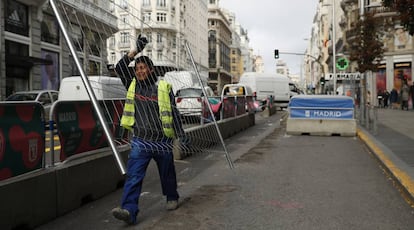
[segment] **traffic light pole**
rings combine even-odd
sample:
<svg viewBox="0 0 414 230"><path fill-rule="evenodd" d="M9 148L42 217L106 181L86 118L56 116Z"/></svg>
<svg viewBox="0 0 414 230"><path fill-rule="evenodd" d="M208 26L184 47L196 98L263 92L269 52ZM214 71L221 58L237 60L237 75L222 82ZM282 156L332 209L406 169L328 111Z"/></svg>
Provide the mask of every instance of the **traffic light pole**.
<svg viewBox="0 0 414 230"><path fill-rule="evenodd" d="M280 54L296 55L301 56L305 56L311 58L320 65L322 72L322 76L325 80L325 74L324 67L320 61L315 57L311 55L304 53L287 52L277 52Z"/></svg>

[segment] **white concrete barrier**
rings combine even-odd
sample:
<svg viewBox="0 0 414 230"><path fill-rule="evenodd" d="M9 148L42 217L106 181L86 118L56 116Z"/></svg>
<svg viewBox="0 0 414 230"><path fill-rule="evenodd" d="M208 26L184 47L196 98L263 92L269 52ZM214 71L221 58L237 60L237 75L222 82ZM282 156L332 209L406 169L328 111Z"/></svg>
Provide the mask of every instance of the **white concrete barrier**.
<svg viewBox="0 0 414 230"><path fill-rule="evenodd" d="M310 135L331 136L335 135L342 136L356 136L356 121L354 117L354 103L352 98L347 96L315 95L299 95L292 97L288 108L289 116L287 120L287 134L294 135Z"/></svg>

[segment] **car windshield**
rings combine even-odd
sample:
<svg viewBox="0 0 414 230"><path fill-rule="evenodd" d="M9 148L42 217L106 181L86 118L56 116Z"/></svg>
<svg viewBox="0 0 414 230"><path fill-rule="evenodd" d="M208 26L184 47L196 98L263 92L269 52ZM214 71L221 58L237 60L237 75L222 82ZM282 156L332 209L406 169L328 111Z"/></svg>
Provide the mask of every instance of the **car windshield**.
<svg viewBox="0 0 414 230"><path fill-rule="evenodd" d="M36 100L37 93L36 95L36 93L27 93L23 94L14 94L10 96L5 100L7 101L32 101Z"/></svg>
<svg viewBox="0 0 414 230"><path fill-rule="evenodd" d="M202 97L202 90L199 88L186 88L177 91L177 97Z"/></svg>
<svg viewBox="0 0 414 230"><path fill-rule="evenodd" d="M227 95L234 96L239 95L244 95L244 88L241 86L228 86L227 88L226 86L225 92L224 90L226 96Z"/></svg>

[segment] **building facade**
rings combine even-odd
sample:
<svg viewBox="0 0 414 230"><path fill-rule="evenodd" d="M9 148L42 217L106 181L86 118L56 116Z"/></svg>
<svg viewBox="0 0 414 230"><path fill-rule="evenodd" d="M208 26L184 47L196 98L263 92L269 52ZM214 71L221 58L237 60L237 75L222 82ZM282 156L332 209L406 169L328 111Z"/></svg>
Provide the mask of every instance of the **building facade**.
<svg viewBox="0 0 414 230"><path fill-rule="evenodd" d="M158 68L158 74L162 76L165 71L178 70L193 70L194 66L190 58L187 46L191 49L195 64L195 68L209 76L209 85L219 91L224 84L236 82L243 72L254 70L254 61L253 50L249 46L249 39L246 31L237 23L235 15L219 7L219 0L109 0L68 0L56 1L66 30L80 64L79 67L68 46L56 16L47 0L5 0L0 3L1 28L0 35L0 100L4 100L7 96L16 91L42 89L58 89L62 78L80 74L80 67L86 75L114 75L114 66L121 57L135 47L136 38L140 34L146 36L149 42L141 54L150 56Z"/></svg>
<svg viewBox="0 0 414 230"><path fill-rule="evenodd" d="M187 0L116 0L111 3L114 15L119 18L118 23L120 30L109 39L107 48L109 53L108 62L113 65L126 53L131 49L135 47L135 40L140 33L147 38L149 42L142 53L148 56L153 60L159 75L163 75L166 71L177 70L189 70L193 68L186 45L189 46L198 70L204 72L208 72L207 30L207 0L201 0L193 1Z"/></svg>
<svg viewBox="0 0 414 230"><path fill-rule="evenodd" d="M54 89L58 90L61 79L73 75L79 75L79 71L71 54L65 39L62 35L56 16L47 1L41 0L5 0L0 2L1 22L0 38L1 42L0 53L0 100L4 100L9 95L16 91L42 89ZM117 30L116 17L111 14L107 3L103 0L88 1L84 0L61 0L57 6L63 18L67 19L67 29L70 39L76 48L76 53L85 72L91 75L100 75L108 73L107 67L105 43L101 38L105 39ZM71 12L70 18L65 12ZM92 22L96 27L89 27Z"/></svg>
<svg viewBox="0 0 414 230"><path fill-rule="evenodd" d="M311 55L316 57L322 64L323 68L320 75L315 78L309 77L305 78L317 87L321 87L320 77L326 78L325 91L333 91L332 77L327 76L332 73L336 62L340 58L345 58L349 60L349 45L358 33L355 29L355 25L363 13L372 13L377 20L383 22L382 33L382 39L385 50L384 56L378 70L368 80L366 84L368 90L372 96L371 101L376 101L375 98L378 93L385 90L390 91L395 88L399 92L403 81L407 81L408 85L412 85L413 79L412 74L414 70L413 64L414 56L414 42L412 36L401 26L396 18L397 13L388 8L382 7L382 0L344 0L337 2L333 18L331 4L332 0L321 0L318 7L315 17L311 36L312 38L307 51ZM337 88L342 88L341 93L346 94L345 88L355 91L358 89L352 89L353 85L358 88L361 80L357 78L352 82L348 79L343 79L339 78L336 83ZM343 70L337 70L336 73L358 73L356 63L350 62L348 67ZM304 64L309 76L314 72L315 67L311 67L311 62L307 61L305 56ZM332 41L332 28L335 27L335 41ZM332 61L334 44L337 59Z"/></svg>
<svg viewBox="0 0 414 230"><path fill-rule="evenodd" d="M231 25L229 21L224 12L220 9L218 0L209 0L208 9L208 38L209 78L209 85L213 90L220 93L224 85L232 82L233 77L231 73L230 57L232 40L232 32Z"/></svg>

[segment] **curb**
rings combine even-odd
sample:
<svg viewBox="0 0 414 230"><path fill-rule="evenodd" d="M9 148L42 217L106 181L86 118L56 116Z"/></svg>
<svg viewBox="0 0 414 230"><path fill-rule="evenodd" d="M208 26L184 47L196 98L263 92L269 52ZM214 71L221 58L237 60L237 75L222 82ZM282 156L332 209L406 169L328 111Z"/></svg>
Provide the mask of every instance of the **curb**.
<svg viewBox="0 0 414 230"><path fill-rule="evenodd" d="M362 127L358 126L357 129L357 137L359 137L371 151L376 158L383 167L386 172L393 180L402 194L404 198L411 207L414 207L414 170L410 167L393 153L390 149L380 142L378 140Z"/></svg>

